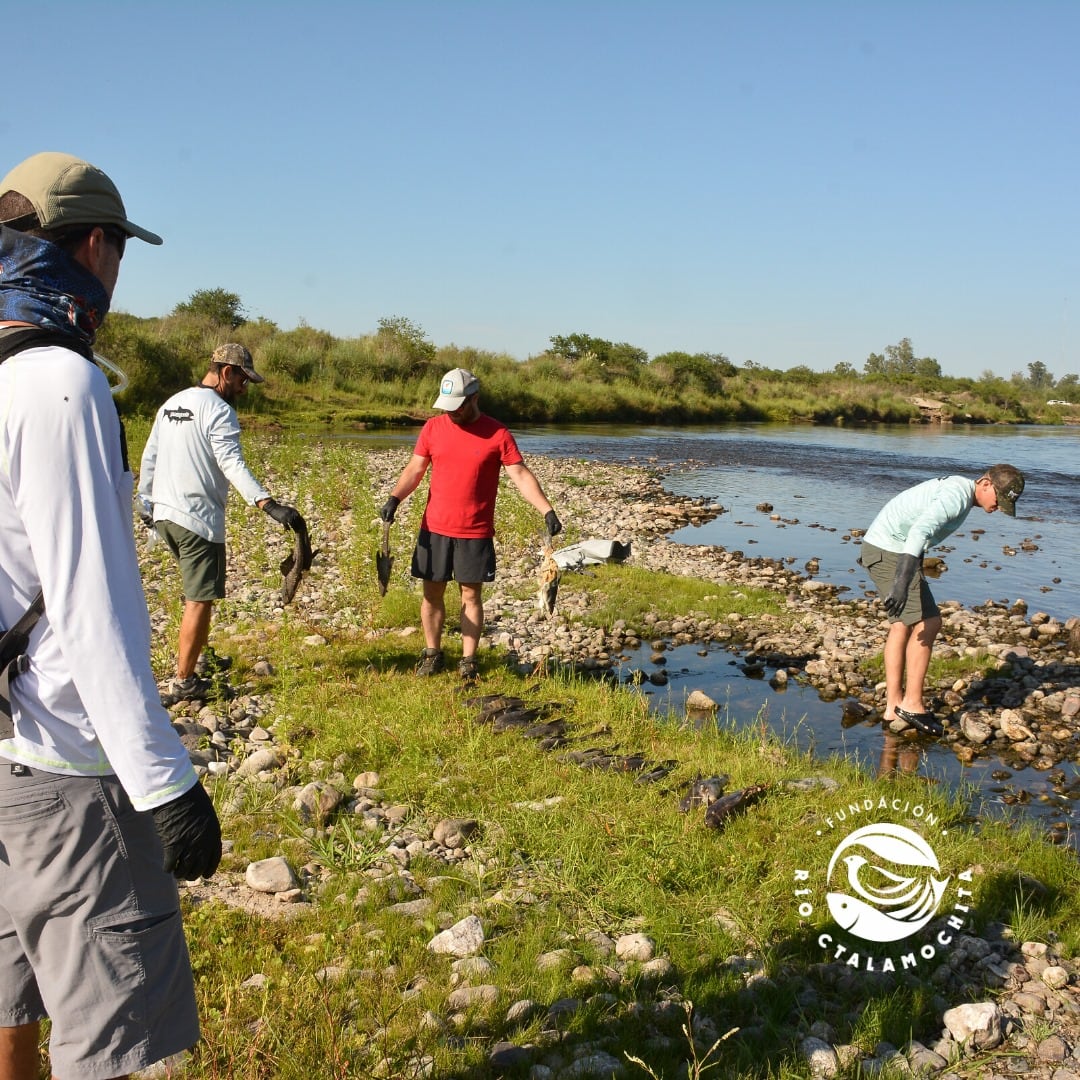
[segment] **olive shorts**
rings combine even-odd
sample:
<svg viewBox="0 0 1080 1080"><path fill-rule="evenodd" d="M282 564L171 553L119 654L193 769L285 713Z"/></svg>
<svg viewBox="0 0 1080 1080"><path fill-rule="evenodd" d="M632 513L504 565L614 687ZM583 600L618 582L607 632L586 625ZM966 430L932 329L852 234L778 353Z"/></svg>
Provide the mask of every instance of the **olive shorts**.
<svg viewBox="0 0 1080 1080"><path fill-rule="evenodd" d="M176 881L162 869L163 851L149 812L136 812L115 777L66 776L18 767L23 775L14 774L9 761L0 758L0 951L0 1026L12 1027L51 1018L50 1055L52 1074L97 1080L133 1072L193 1046L199 1037L193 979L183 930Z"/></svg>
<svg viewBox="0 0 1080 1080"><path fill-rule="evenodd" d="M208 540L171 521L159 520L155 523L157 531L179 563L184 596L187 600L205 602L225 598L226 558L225 545Z"/></svg>
<svg viewBox="0 0 1080 1080"><path fill-rule="evenodd" d="M913 626L923 621L940 615L940 611L922 571L920 559L920 566L909 587L903 611L897 616L890 617L892 622L900 621L907 626ZM885 597L891 589L895 576L899 554L879 548L864 541L861 546L860 563L870 575L881 597Z"/></svg>

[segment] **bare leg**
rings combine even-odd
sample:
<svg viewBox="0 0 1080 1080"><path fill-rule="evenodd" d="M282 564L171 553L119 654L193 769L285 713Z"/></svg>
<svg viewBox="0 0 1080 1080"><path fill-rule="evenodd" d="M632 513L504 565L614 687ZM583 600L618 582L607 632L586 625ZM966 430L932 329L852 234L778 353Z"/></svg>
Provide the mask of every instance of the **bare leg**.
<svg viewBox="0 0 1080 1080"><path fill-rule="evenodd" d="M904 691L901 707L907 711L914 713L926 713L923 697L924 684L932 653L933 645L942 625L941 617L936 616L915 625L908 639L905 652L905 678Z"/></svg>
<svg viewBox="0 0 1080 1080"><path fill-rule="evenodd" d="M213 602L186 600L179 633L177 668L177 678L182 680L192 675L199 657L208 640L211 621Z"/></svg>
<svg viewBox="0 0 1080 1080"><path fill-rule="evenodd" d="M483 627L484 617L482 598L482 583L460 583L461 601L461 631L463 643L462 647L463 659L475 656Z"/></svg>
<svg viewBox="0 0 1080 1080"><path fill-rule="evenodd" d="M886 707L883 721L887 723L895 719L895 708L903 704L905 664L908 642L914 629L899 621L893 621L890 626L883 654L886 683Z"/></svg>
<svg viewBox="0 0 1080 1080"><path fill-rule="evenodd" d="M39 1036L39 1025L36 1021L21 1026L0 1028L0 1080L37 1080L40 1060L38 1048Z"/></svg>
<svg viewBox="0 0 1080 1080"><path fill-rule="evenodd" d="M447 582L423 581L423 598L421 604L421 621L427 649L441 649L441 641L445 620L445 600L444 596Z"/></svg>

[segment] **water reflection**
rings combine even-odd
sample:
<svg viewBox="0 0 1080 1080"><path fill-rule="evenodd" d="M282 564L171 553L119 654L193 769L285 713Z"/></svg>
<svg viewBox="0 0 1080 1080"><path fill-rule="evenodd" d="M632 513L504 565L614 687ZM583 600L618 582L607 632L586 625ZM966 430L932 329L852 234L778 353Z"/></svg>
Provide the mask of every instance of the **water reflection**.
<svg viewBox="0 0 1080 1080"><path fill-rule="evenodd" d="M882 731L882 745L877 774L879 778L883 778L916 774L920 765L921 755L917 746L911 741L904 739L889 731Z"/></svg>

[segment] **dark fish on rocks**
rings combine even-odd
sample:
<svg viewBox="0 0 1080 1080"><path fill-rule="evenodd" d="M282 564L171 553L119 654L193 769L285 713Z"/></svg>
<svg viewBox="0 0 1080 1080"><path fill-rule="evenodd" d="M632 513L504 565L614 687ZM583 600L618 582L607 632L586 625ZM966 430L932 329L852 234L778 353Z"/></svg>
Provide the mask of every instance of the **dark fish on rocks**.
<svg viewBox="0 0 1080 1080"><path fill-rule="evenodd" d="M390 522L384 520L381 545L375 556L378 581L381 595L385 596L389 583L394 560L389 551L389 538Z"/></svg>
<svg viewBox="0 0 1080 1080"><path fill-rule="evenodd" d="M763 797L767 789L766 784L755 784L722 796L707 807L704 820L706 826L715 829L723 829L729 818L744 811Z"/></svg>
<svg viewBox="0 0 1080 1080"><path fill-rule="evenodd" d="M709 806L721 797L729 780L727 776L720 776L704 777L699 774L690 784L686 792L681 799L679 805L679 811L685 813L698 806Z"/></svg>
<svg viewBox="0 0 1080 1080"><path fill-rule="evenodd" d="M281 598L284 604L290 603L294 597L304 573L310 570L314 558L319 552L312 550L309 533L305 524L301 524L294 532L294 544L293 549L280 564L280 570L283 576Z"/></svg>

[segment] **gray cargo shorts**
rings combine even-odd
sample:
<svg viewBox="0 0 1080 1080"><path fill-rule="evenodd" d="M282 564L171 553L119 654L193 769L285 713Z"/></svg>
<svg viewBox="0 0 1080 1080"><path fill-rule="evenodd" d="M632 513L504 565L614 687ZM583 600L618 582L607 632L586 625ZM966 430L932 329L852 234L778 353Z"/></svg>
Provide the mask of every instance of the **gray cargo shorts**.
<svg viewBox="0 0 1080 1080"><path fill-rule="evenodd" d="M51 1021L50 1056L53 1075L105 1078L132 1072L195 1045L199 1037L193 979L183 930L176 881L162 870L163 852L149 812L136 812L115 777L70 777L29 769L16 776L9 761L0 757L0 950L0 1026L18 1026L48 1017Z"/></svg>

